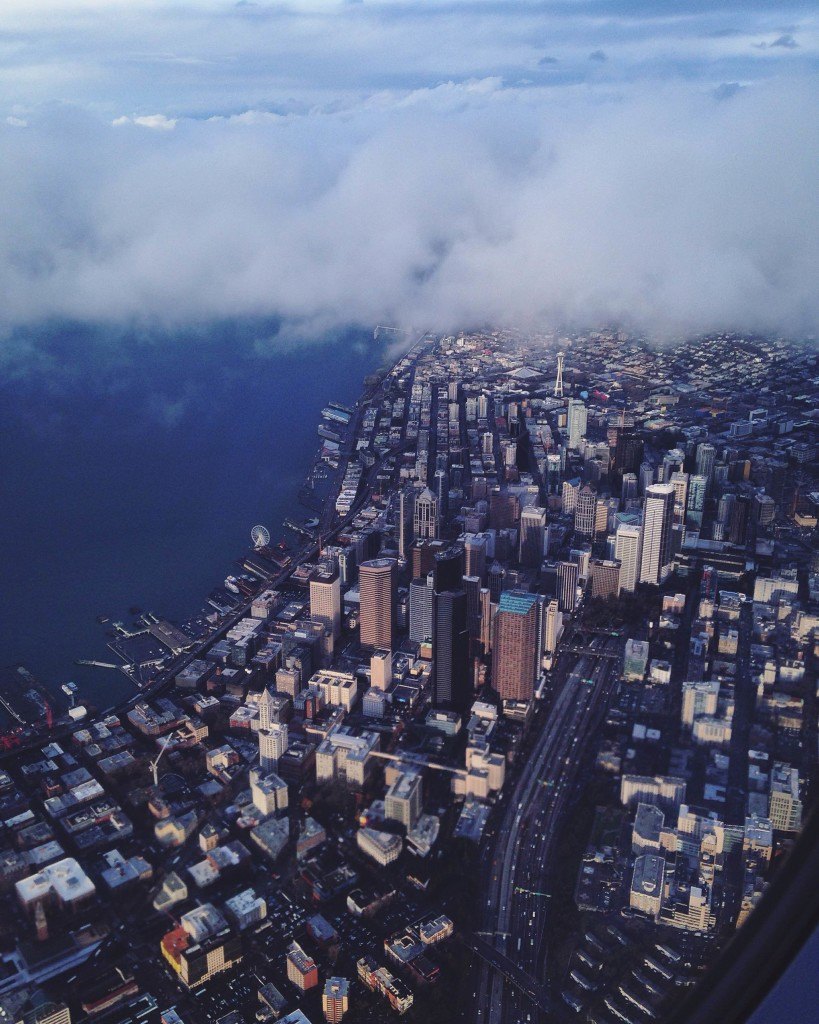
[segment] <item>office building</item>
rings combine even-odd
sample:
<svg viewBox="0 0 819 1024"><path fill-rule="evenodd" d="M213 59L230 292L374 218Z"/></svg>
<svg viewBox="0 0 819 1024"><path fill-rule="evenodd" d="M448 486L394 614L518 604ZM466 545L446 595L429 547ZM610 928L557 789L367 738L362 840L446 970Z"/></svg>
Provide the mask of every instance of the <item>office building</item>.
<svg viewBox="0 0 819 1024"><path fill-rule="evenodd" d="M590 570L592 589L592 597L604 600L610 598L618 596L620 588L620 563L615 560L591 559L590 564Z"/></svg>
<svg viewBox="0 0 819 1024"><path fill-rule="evenodd" d="M620 799L623 806L632 807L639 803L651 804L669 812L677 812L685 798L686 781L678 777L662 776L653 777L624 774L621 779Z"/></svg>
<svg viewBox="0 0 819 1024"><path fill-rule="evenodd" d="M638 491L638 479L636 473L624 473L622 480L621 493L621 508L626 509L632 501L633 502L637 501Z"/></svg>
<svg viewBox="0 0 819 1024"><path fill-rule="evenodd" d="M385 817L404 826L407 831L411 830L421 815L423 798L422 791L422 776L416 772L402 772L388 788L385 798Z"/></svg>
<svg viewBox="0 0 819 1024"><path fill-rule="evenodd" d="M580 576L580 567L576 561L559 561L557 565L557 595L560 612L569 613L574 611L577 605L577 593Z"/></svg>
<svg viewBox="0 0 819 1024"><path fill-rule="evenodd" d="M543 558L544 552L547 521L546 509L533 505L524 507L521 513L519 532L520 539L519 546L519 557L521 565L531 568L539 568Z"/></svg>
<svg viewBox="0 0 819 1024"><path fill-rule="evenodd" d="M425 578L411 580L409 591L409 637L413 642L420 643L426 640L431 640L433 632L434 582L434 575L431 571Z"/></svg>
<svg viewBox="0 0 819 1024"><path fill-rule="evenodd" d="M584 485L579 491L577 495L574 513L574 531L582 536L594 537L596 522L597 498L595 490L588 485Z"/></svg>
<svg viewBox="0 0 819 1024"><path fill-rule="evenodd" d="M539 656L538 647L538 601L536 595L515 591L505 591L501 595L494 621L493 630L492 672L493 686L503 700L532 700L538 669Z"/></svg>
<svg viewBox="0 0 819 1024"><path fill-rule="evenodd" d="M620 562L620 569L619 584L621 590L630 593L635 591L639 576L642 548L642 526L633 524L622 524L616 529L614 555L615 559Z"/></svg>
<svg viewBox="0 0 819 1024"><path fill-rule="evenodd" d="M555 653L562 631L562 614L559 609L557 600L552 600L544 604L543 649L547 654L551 655Z"/></svg>
<svg viewBox="0 0 819 1024"><path fill-rule="evenodd" d="M797 832L801 828L802 816L802 803L800 798L798 769L782 762L774 762L770 777L770 788L768 817L774 830L785 832Z"/></svg>
<svg viewBox="0 0 819 1024"><path fill-rule="evenodd" d="M643 458L643 441L630 430L618 428L614 454L613 467L615 474L634 475L638 470ZM635 485L636 487L636 476L634 476Z"/></svg>
<svg viewBox="0 0 819 1024"><path fill-rule="evenodd" d="M462 588L458 590L447 590L434 593L433 638L433 701L435 705L461 710L467 706L472 696L472 687L470 671L466 591Z"/></svg>
<svg viewBox="0 0 819 1024"><path fill-rule="evenodd" d="M309 592L310 596L310 615L312 620L323 624L330 629L334 640L340 636L341 630L341 587L338 569L334 566L319 566L311 576Z"/></svg>
<svg viewBox="0 0 819 1024"><path fill-rule="evenodd" d="M414 513L415 499L419 489L413 485L408 485L401 489L399 496L398 527L398 552L400 560L405 561L409 558L410 547L414 539Z"/></svg>
<svg viewBox="0 0 819 1024"><path fill-rule="evenodd" d="M464 546L465 560L464 575L478 577L484 583L486 576L486 537L481 534L470 534L465 537Z"/></svg>
<svg viewBox="0 0 819 1024"><path fill-rule="evenodd" d="M260 729L258 734L259 740L259 750L260 766L263 772L275 772L278 767L279 760L288 748L288 727L286 723L271 723L269 729L265 730Z"/></svg>
<svg viewBox="0 0 819 1024"><path fill-rule="evenodd" d="M432 490L425 488L415 495L413 514L413 530L415 539L435 539L439 537L439 517L438 500Z"/></svg>
<svg viewBox="0 0 819 1024"><path fill-rule="evenodd" d="M693 726L696 718L703 716L714 716L717 712L720 688L719 680L701 680L699 681L685 681L682 685L682 696L681 723L690 730Z"/></svg>
<svg viewBox="0 0 819 1024"><path fill-rule="evenodd" d="M360 614L360 642L363 647L394 649L394 616L397 561L391 558L376 558L362 563L359 572Z"/></svg>
<svg viewBox="0 0 819 1024"><path fill-rule="evenodd" d="M671 541L674 515L674 499L675 493L673 485L667 484L653 484L647 487L644 506L643 533L640 576L640 582L658 585L665 579L670 570L672 551Z"/></svg>

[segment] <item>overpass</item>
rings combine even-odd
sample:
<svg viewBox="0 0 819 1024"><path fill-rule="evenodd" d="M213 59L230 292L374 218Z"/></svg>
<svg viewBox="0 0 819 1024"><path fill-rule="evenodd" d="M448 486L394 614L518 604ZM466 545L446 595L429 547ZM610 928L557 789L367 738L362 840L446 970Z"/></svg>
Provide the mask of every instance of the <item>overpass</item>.
<svg viewBox="0 0 819 1024"><path fill-rule="evenodd" d="M462 933L461 938L465 945L487 964L503 976L505 980L534 1002L543 1012L555 1011L555 1004L544 986L519 967L514 961L474 933Z"/></svg>

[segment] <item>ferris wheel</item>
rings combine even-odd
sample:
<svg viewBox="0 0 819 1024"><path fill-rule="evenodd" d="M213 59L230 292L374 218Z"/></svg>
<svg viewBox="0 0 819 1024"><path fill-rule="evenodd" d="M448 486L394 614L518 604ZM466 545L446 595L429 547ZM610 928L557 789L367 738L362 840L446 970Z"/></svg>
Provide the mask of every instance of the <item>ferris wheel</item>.
<svg viewBox="0 0 819 1024"><path fill-rule="evenodd" d="M251 536L254 546L257 550L264 547L268 546L270 542L270 534L266 527L262 525L255 525L251 532Z"/></svg>

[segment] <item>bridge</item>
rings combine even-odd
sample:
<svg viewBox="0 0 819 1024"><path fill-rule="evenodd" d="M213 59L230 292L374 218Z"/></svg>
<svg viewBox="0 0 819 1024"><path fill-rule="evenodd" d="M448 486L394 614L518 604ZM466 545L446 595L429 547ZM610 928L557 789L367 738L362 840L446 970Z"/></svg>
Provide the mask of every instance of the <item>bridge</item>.
<svg viewBox="0 0 819 1024"><path fill-rule="evenodd" d="M533 978L519 967L515 962L476 934L462 933L462 940L464 944L519 991L534 1002L544 1012L554 1011L555 1005L545 986Z"/></svg>

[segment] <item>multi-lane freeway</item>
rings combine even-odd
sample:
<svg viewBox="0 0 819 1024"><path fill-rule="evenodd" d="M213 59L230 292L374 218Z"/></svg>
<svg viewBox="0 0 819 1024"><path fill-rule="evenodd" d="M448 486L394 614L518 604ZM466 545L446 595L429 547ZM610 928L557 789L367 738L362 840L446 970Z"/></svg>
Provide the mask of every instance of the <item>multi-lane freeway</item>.
<svg viewBox="0 0 819 1024"><path fill-rule="evenodd" d="M549 881L559 825L569 805L585 747L608 700L615 676L610 654L619 649L620 640L596 638L590 649L596 653L582 656L571 665L570 659L561 659L555 677L565 678L506 808L489 867L481 936L499 952L496 964L484 949L476 949L482 959L468 1018L483 1024L505 1024L522 1020L539 1020L544 1009L559 1013L557 1003L550 998L545 979L546 938L550 907ZM504 967L507 961L514 963L519 974L513 977ZM531 979L528 987L520 978Z"/></svg>

